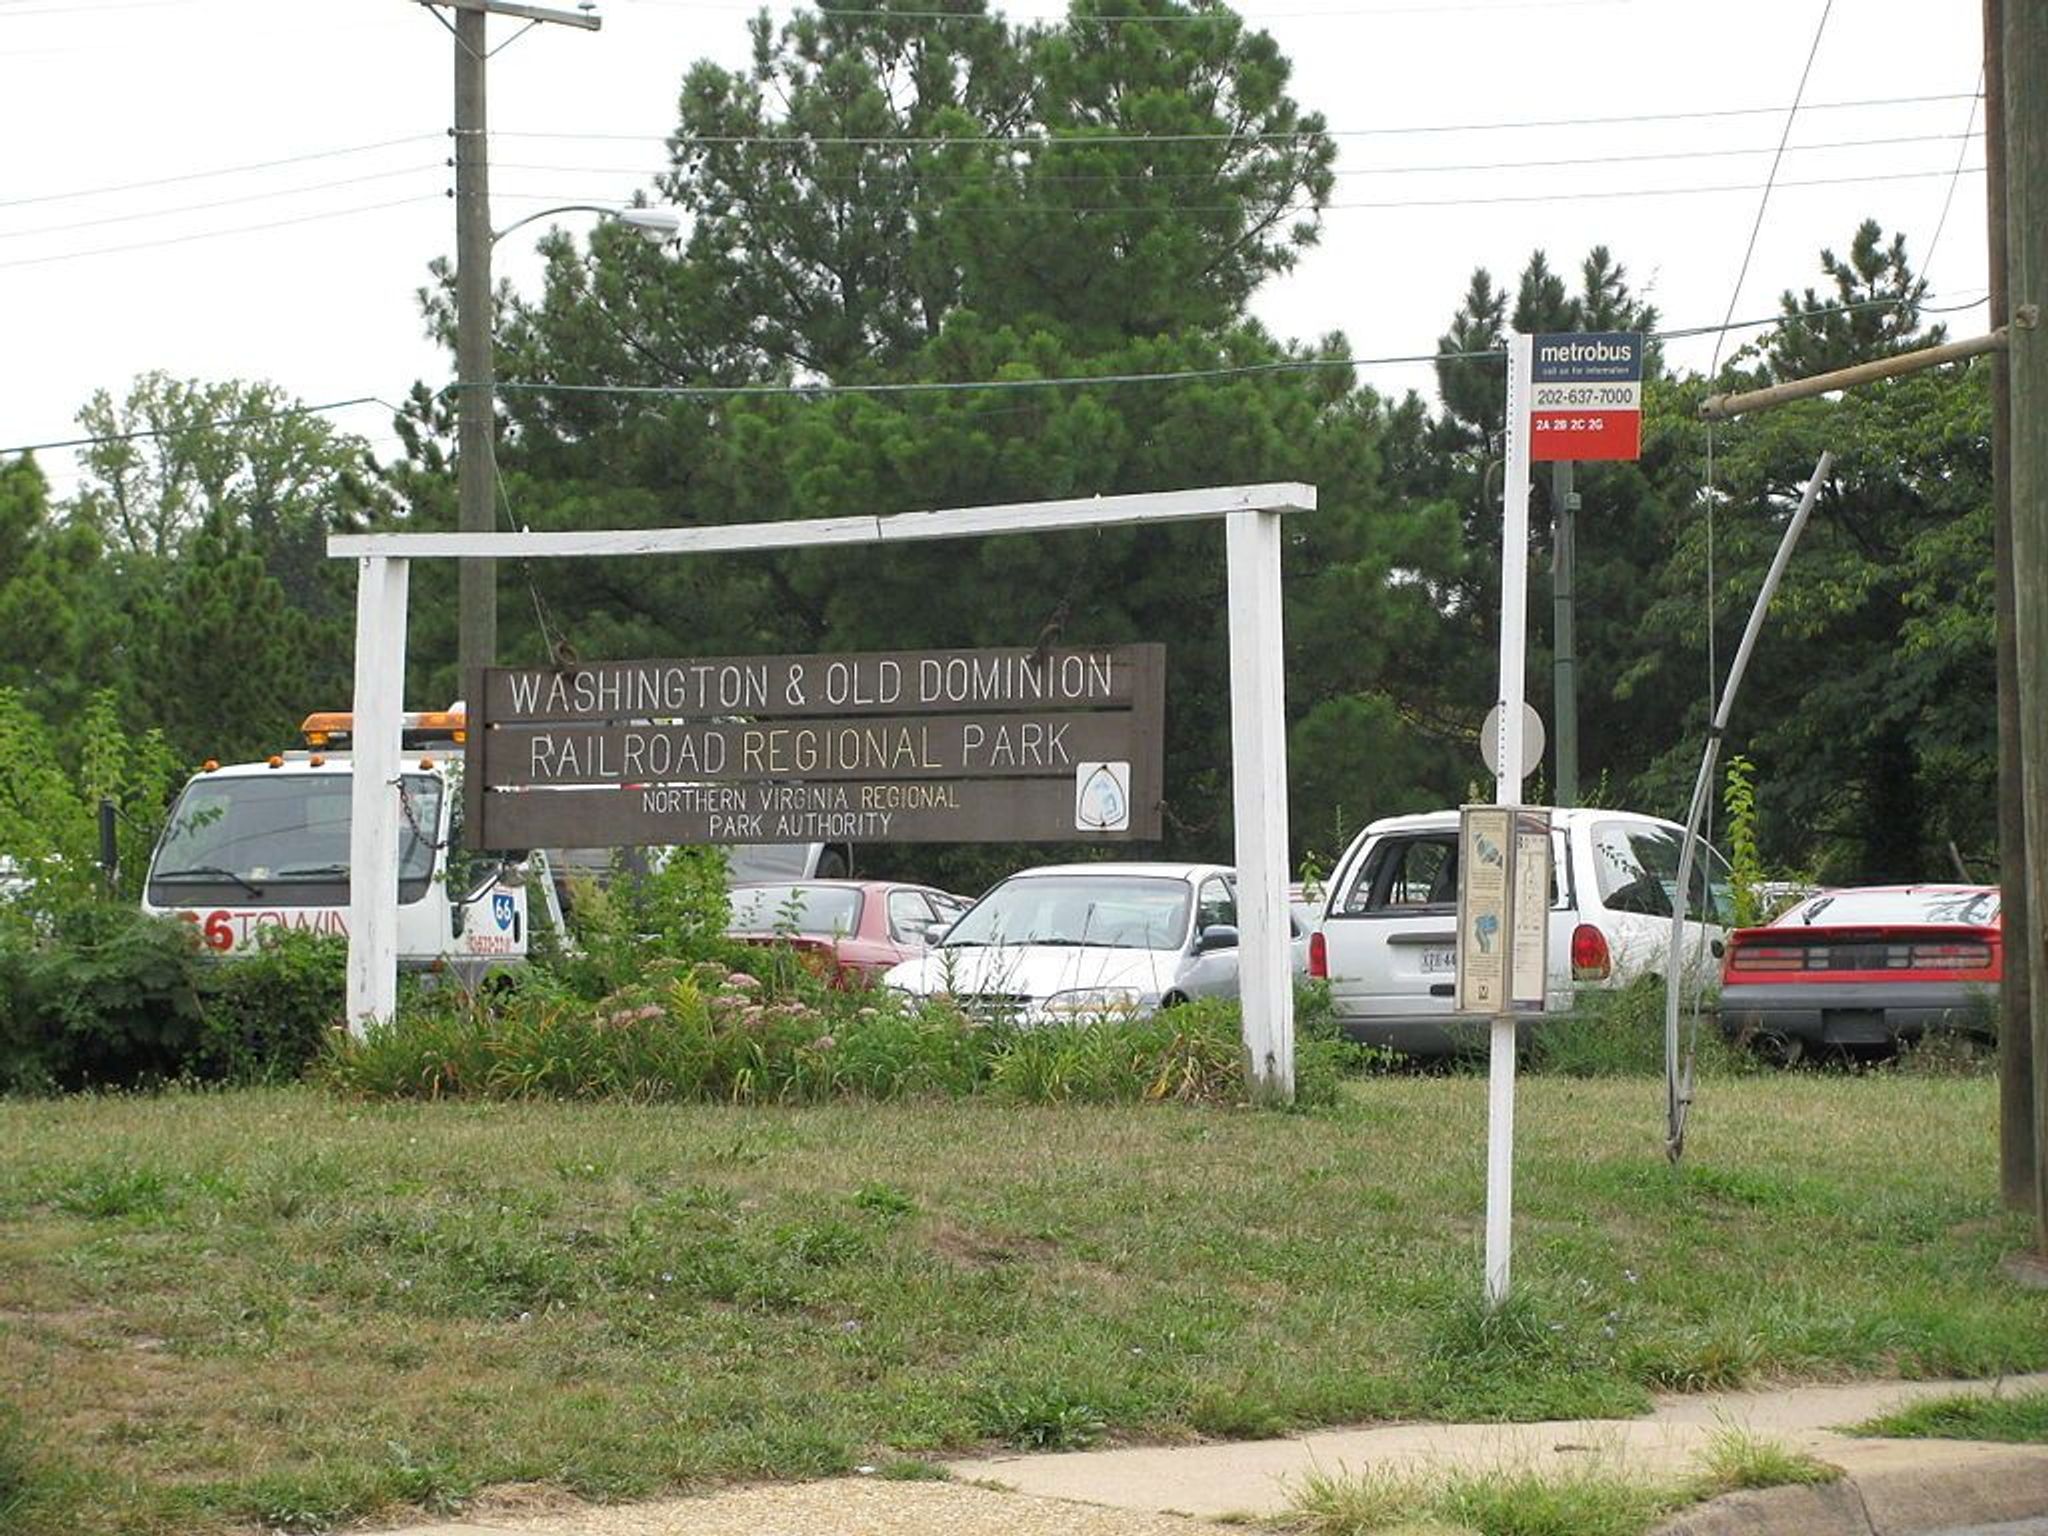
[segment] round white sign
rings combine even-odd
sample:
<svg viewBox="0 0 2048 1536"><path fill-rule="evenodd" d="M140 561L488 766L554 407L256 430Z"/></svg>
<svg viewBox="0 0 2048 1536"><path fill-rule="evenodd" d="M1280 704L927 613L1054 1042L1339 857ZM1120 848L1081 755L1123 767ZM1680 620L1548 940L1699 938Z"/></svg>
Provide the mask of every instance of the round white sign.
<svg viewBox="0 0 2048 1536"><path fill-rule="evenodd" d="M1547 739L1543 722L1534 707L1525 702L1523 708L1522 763L1517 779L1526 779L1542 761ZM1483 760L1489 772L1499 778L1499 741L1500 711L1497 705L1488 711L1480 729L1480 747Z"/></svg>

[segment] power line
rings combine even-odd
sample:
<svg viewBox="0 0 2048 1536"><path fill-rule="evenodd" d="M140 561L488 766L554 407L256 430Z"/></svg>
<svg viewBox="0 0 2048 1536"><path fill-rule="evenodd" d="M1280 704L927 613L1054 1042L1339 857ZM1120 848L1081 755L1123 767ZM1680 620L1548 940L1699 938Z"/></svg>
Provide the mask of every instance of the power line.
<svg viewBox="0 0 2048 1536"><path fill-rule="evenodd" d="M1950 212L1957 186L1964 171L1964 162L1968 147L1967 142L1963 150L1959 152L1954 174L1951 178L1934 231L1920 265L1921 274L1925 277L1931 265ZM1974 131L1979 101L1973 97L1966 125L1966 136ZM1980 67L1979 92L1984 90L1984 75Z"/></svg>
<svg viewBox="0 0 2048 1536"><path fill-rule="evenodd" d="M1362 368L1504 358L1504 348L1490 348L1362 358L1314 358L1155 373L972 381L941 381L855 385L659 386L554 384L498 381L494 387L532 392L599 393L685 397L788 395L792 396L1025 389L1073 385L1167 382L1339 367ZM1650 340L1673 341L1736 330L1761 328L1837 313L1900 305L1899 299L1865 301L1735 322L1731 325L1668 329L1650 334ZM195 424L194 428L218 429L375 404L398 416L403 410L378 396L366 395ZM88 447L111 442L152 439L188 428L147 429L0 447L0 455ZM1987 296L1946 306L1920 305L1922 313L1949 315L1984 306ZM445 395L459 387L451 385L438 392Z"/></svg>
<svg viewBox="0 0 2048 1536"><path fill-rule="evenodd" d="M1686 150L1529 160L1335 168L1330 173L1337 178L1369 176L1480 172L1743 157L1774 153L1771 145L1748 148ZM1863 148L1963 142L1965 156L1970 143L1982 139L1982 130L1960 134L1946 133L1828 141L1788 146L1788 153L1821 152ZM645 175L647 166L568 165L494 161L494 170L602 175ZM1120 183L1127 179L1114 172L1031 174L1031 184ZM1142 173L1145 181L1214 181L1215 172L1158 170L1147 166ZM811 172L805 179L821 184L857 183L865 179L862 172ZM919 171L919 185L939 181L966 181L972 173L929 170Z"/></svg>
<svg viewBox="0 0 2048 1536"><path fill-rule="evenodd" d="M1428 198L1367 200L1291 205L1276 211L1275 217L1316 215L1335 212L1461 207L1724 194L1758 191L1761 184L1746 183ZM1145 205L1081 205L1057 203L998 203L953 206L944 210L950 215L970 214L1009 218L1019 214L1051 214L1084 216L1157 217L1243 212L1245 203L1205 205L1174 201ZM1786 181L1778 184L1788 188L1819 188L1930 179L1950 176L1947 169ZM543 202L570 201L585 194L557 190L546 192L497 192L499 199ZM1966 174L1982 174L1984 167L1966 167Z"/></svg>
<svg viewBox="0 0 2048 1536"><path fill-rule="evenodd" d="M687 145L759 145L801 147L955 148L1090 147L1140 143L1247 143L1621 125L1775 115L1785 110L1781 105L1587 117L1263 132L1154 133L1091 133L929 136L760 134L687 136ZM492 138L671 143L677 136L641 133L541 130L493 130ZM1856 99L1804 105L1807 112L1925 104L1971 99L1974 93L1941 93L1925 95Z"/></svg>
<svg viewBox="0 0 2048 1536"><path fill-rule="evenodd" d="M1156 372L961 381L910 381L857 384L701 385L616 385L496 380L493 386L497 391L669 398L826 397L830 396L1023 391L1049 388L1177 382L1345 367L1353 369L1504 358L1505 348L1492 348L1369 357L1307 358ZM1898 299L1864 301L1723 324L1650 333L1649 340L1671 340L1799 322L1833 313L1899 305ZM1925 313L1952 313L1983 306L1985 297L1947 308L1922 307ZM452 384L439 392L445 395L461 388Z"/></svg>
<svg viewBox="0 0 2048 1536"><path fill-rule="evenodd" d="M1778 155L1774 156L1758 205L1724 319L1732 317L1749 270L1773 188L1835 0L1824 0L1811 45L1781 132ZM1721 683L1718 671L1715 626L1715 432L1710 422L1706 434L1704 483L1705 501L1704 618L1708 716L1712 718ZM1708 372L1710 380L1717 374L1726 331L1716 337Z"/></svg>
<svg viewBox="0 0 2048 1536"><path fill-rule="evenodd" d="M126 224L145 219L163 218L324 191L399 177L441 172L444 168L438 164L416 165L281 189L243 194L228 198L151 210L133 211L91 219L21 230L0 231L0 240L27 238L115 224Z"/></svg>
<svg viewBox="0 0 2048 1536"><path fill-rule="evenodd" d="M441 200L442 194L421 194L375 203L312 213L258 223L35 257L0 261L0 269L40 265L258 232L283 227L380 211L411 204Z"/></svg>
<svg viewBox="0 0 2048 1536"><path fill-rule="evenodd" d="M29 452L89 447L110 443L153 439L188 430L210 430L235 427L374 404L399 415L399 409L373 394L328 402L291 406L280 409L165 428L142 429L0 448L0 455L17 455Z"/></svg>
<svg viewBox="0 0 2048 1536"><path fill-rule="evenodd" d="M270 169L320 160L366 153L444 138L445 133L420 134L275 159L165 176L154 176L143 180L1 200L0 208L16 207L156 188L161 186Z"/></svg>
<svg viewBox="0 0 2048 1536"><path fill-rule="evenodd" d="M1797 87L1782 130L1777 154L1774 158L1766 182L1761 189L1761 195L1726 314L1732 316L1749 269L1779 168L1832 10L1833 0L1825 0ZM1719 352L1718 346L1710 373L1718 366Z"/></svg>

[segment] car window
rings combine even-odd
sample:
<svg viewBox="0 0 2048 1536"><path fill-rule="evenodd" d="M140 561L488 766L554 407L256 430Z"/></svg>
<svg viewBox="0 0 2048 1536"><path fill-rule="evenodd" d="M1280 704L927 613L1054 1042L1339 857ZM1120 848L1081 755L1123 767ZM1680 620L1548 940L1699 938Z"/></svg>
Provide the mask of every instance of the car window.
<svg viewBox="0 0 2048 1536"><path fill-rule="evenodd" d="M1999 919L2000 893L1996 888L1956 888L1940 889L1851 889L1821 893L1791 909L1775 921L1779 926L1834 926L1890 924L1926 925L1963 924L1986 927Z"/></svg>
<svg viewBox="0 0 2048 1536"><path fill-rule="evenodd" d="M795 884L736 887L730 894L731 914L727 930L734 932L787 932L818 936L846 936L858 931L863 893L853 888Z"/></svg>
<svg viewBox="0 0 2048 1536"><path fill-rule="evenodd" d="M899 890L891 893L888 899L888 918L892 938L899 944L922 945L925 941L925 930L936 920L933 908L922 893L912 890Z"/></svg>
<svg viewBox="0 0 2048 1536"><path fill-rule="evenodd" d="M1596 885L1603 905L1611 911L1666 918L1672 916L1672 896L1676 889L1681 835L1673 829L1647 824L1602 822L1592 828ZM1724 926L1732 920L1732 887L1727 864L1712 848L1702 844L1691 873L1688 909L1691 919Z"/></svg>
<svg viewBox="0 0 2048 1536"><path fill-rule="evenodd" d="M1338 915L1353 916L1449 907L1456 902L1456 845L1455 834L1383 838L1356 872L1337 907Z"/></svg>
<svg viewBox="0 0 2048 1536"><path fill-rule="evenodd" d="M1192 889L1182 878L1109 874L1062 873L1016 875L995 888L954 926L944 941L947 948L1013 944L1040 944L1159 949L1177 949L1186 944Z"/></svg>
<svg viewBox="0 0 2048 1536"><path fill-rule="evenodd" d="M1212 877L1203 882L1199 895L1195 930L1197 934L1211 926L1237 927L1238 921L1235 893L1222 877Z"/></svg>

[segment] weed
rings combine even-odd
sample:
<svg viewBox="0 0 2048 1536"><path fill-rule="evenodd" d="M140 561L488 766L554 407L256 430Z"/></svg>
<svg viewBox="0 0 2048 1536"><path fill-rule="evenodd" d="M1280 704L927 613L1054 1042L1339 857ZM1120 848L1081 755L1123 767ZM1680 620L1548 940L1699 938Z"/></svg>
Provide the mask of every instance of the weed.
<svg viewBox="0 0 2048 1536"><path fill-rule="evenodd" d="M1714 1433L1705 1449L1696 1458L1699 1470L1695 1490L1698 1497L1705 1498L1736 1491L1795 1485L1816 1485L1840 1480L1842 1470L1811 1455L1738 1426L1725 1425Z"/></svg>
<svg viewBox="0 0 2048 1536"><path fill-rule="evenodd" d="M875 1468L876 1475L885 1480L898 1481L931 1481L940 1482L952 1480L952 1473L942 1465L913 1458L902 1458L884 1462Z"/></svg>
<svg viewBox="0 0 2048 1536"><path fill-rule="evenodd" d="M1998 1068L1995 1010L1987 1000L1979 1000L1973 1007L1973 1017L1963 1023L1930 1029L1916 1039L1902 1043L1893 1062L1894 1070L1907 1075L1930 1077L1996 1076Z"/></svg>
<svg viewBox="0 0 2048 1536"><path fill-rule="evenodd" d="M1545 1020L1534 1032L1530 1055L1537 1069L1572 1077L1661 1076L1665 1070L1664 983L1660 976L1641 976L1622 988L1609 991L1584 989L1577 993L1572 1014ZM1696 1069L1703 1077L1749 1070L1748 1063L1725 1043L1712 1016L1702 1019L1696 1038ZM1681 1019L1688 1040L1693 1039L1690 1022ZM1689 989L1684 1003L1691 1005Z"/></svg>
<svg viewBox="0 0 2048 1536"><path fill-rule="evenodd" d="M60 1210L97 1219L134 1217L155 1218L167 1214L173 1203L173 1188L160 1171L146 1168L100 1166L81 1172L57 1192L54 1203Z"/></svg>
<svg viewBox="0 0 2048 1536"><path fill-rule="evenodd" d="M1490 1477L1467 1475L1453 1479L1444 1494L1441 1508L1446 1519L1487 1536L1640 1536L1679 1501L1672 1493L1619 1472L1591 1470L1556 1478L1529 1473Z"/></svg>
<svg viewBox="0 0 2048 1536"><path fill-rule="evenodd" d="M879 1215L892 1218L912 1214L916 1209L916 1203L907 1193L891 1185L871 1183L862 1186L854 1195L854 1204L861 1209Z"/></svg>
<svg viewBox="0 0 2048 1536"><path fill-rule="evenodd" d="M1514 1471L1489 1475L1461 1472L1434 1479L1375 1472L1356 1476L1311 1475L1294 1492L1284 1525L1311 1536L1415 1536L1422 1532L1470 1533L1474 1536L1640 1536L1681 1500L1671 1492L1607 1469L1589 1469L1556 1476Z"/></svg>
<svg viewBox="0 0 2048 1536"><path fill-rule="evenodd" d="M1858 1426L1855 1433L1887 1437L1946 1438L2028 1443L2048 1443L2048 1389L2013 1394L1959 1395L1922 1402Z"/></svg>
<svg viewBox="0 0 2048 1536"><path fill-rule="evenodd" d="M978 1429L983 1434L1024 1449L1047 1450L1078 1449L1097 1442L1108 1428L1103 1411L1084 1398L1057 1387L998 1387L985 1390L974 1403Z"/></svg>

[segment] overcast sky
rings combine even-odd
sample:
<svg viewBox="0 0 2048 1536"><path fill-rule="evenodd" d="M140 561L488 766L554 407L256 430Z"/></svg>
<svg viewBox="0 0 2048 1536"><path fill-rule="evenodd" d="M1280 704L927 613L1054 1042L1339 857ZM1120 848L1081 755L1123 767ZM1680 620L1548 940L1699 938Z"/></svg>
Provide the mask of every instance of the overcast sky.
<svg viewBox="0 0 2048 1536"><path fill-rule="evenodd" d="M402 394L415 378L445 384L451 364L423 338L415 295L431 256L452 251L451 37L413 0L0 0L0 448L75 436L75 413L97 387L120 393L138 372L274 381L307 402ZM1826 0L1243 0L1295 64L1294 95L1338 133L1337 179L1320 246L1254 304L1276 333L1306 338L1341 329L1359 358L1430 351L1478 264L1509 280L1538 246L1569 271L1594 243L1608 244L1673 327L1716 325L1727 311L1761 191ZM1901 231L1943 305L1984 297L1984 154L1973 100L1981 72L1980 0L1835 0L1735 316L1769 315L1781 289L1817 283L1820 246L1843 248L1865 215ZM490 65L495 224L564 202L623 203L661 167L681 75L699 57L743 64L750 5L732 0L605 0L601 32L543 26L512 42ZM499 246L498 272L530 290L538 269L525 231ZM334 418L390 452L389 413L372 405ZM1430 388L1427 367L1368 369L1377 388ZM1710 340L1669 345L1673 366L1706 367ZM1982 308L1945 317L1956 335L1984 329ZM76 480L65 456L46 454L59 495ZM1052 0L1004 8L1015 19L1054 14ZM1652 118L1606 125L1526 126L1585 118ZM515 24L493 19L492 43L510 40Z"/></svg>

